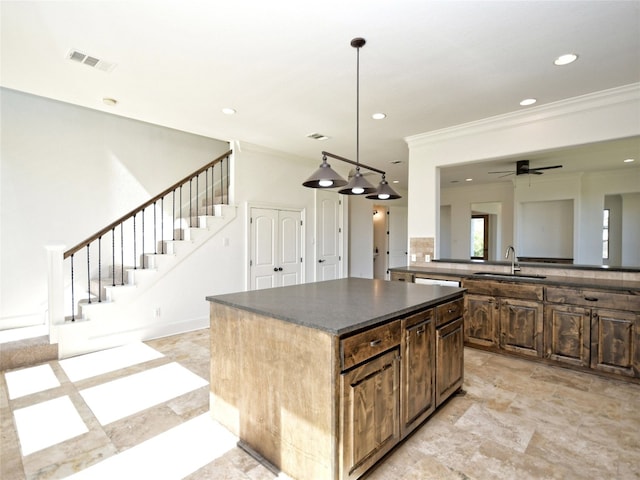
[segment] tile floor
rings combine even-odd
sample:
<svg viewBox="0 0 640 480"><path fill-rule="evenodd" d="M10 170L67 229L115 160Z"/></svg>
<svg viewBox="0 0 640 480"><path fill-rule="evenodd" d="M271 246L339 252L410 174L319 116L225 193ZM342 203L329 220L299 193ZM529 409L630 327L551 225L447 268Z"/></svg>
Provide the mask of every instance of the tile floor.
<svg viewBox="0 0 640 480"><path fill-rule="evenodd" d="M0 380L0 478L7 480L72 478L81 479L262 479L287 478L275 474L236 446L237 439L208 417L209 330L202 330L4 373ZM640 386L474 350L465 349L465 395L456 395L368 476L368 480L413 479L640 479Z"/></svg>

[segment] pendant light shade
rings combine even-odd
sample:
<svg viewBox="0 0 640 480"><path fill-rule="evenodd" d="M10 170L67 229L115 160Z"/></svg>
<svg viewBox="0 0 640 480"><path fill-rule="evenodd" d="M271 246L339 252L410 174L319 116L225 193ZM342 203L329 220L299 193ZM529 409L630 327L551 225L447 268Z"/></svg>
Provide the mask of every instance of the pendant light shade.
<svg viewBox="0 0 640 480"><path fill-rule="evenodd" d="M383 200L389 200L398 199L402 197L394 191L385 179L385 175L383 175L380 183L378 187L373 194L367 196L368 199Z"/></svg>
<svg viewBox="0 0 640 480"><path fill-rule="evenodd" d="M331 168L330 164L328 164L326 156L323 156L322 163L317 171L308 178L303 184L303 186L313 188L333 188L347 185L347 181Z"/></svg>
<svg viewBox="0 0 640 480"><path fill-rule="evenodd" d="M366 43L364 38L358 37L351 40L351 46L356 49L356 160L354 161L323 151L323 160L319 169L304 182L303 186L311 188L323 188L344 187L337 192L344 195L367 195L368 199L387 200L402 198L389 185L385 178L385 172L376 168L369 166L360 163L359 155L360 145L359 104L359 66L360 50ZM356 173L348 183L327 164L327 156L352 164L356 166ZM382 180L377 188L367 181L360 171L360 167L381 174Z"/></svg>
<svg viewBox="0 0 640 480"><path fill-rule="evenodd" d="M376 188L371 185L358 169L356 169L356 173L349 182L344 188L338 191L338 193L346 195L363 195L372 193L376 191Z"/></svg>

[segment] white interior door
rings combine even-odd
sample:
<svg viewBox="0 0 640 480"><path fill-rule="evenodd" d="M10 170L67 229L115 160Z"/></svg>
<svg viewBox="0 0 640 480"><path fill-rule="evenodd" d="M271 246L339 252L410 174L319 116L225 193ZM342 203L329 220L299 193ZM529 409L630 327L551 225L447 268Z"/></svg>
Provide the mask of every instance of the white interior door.
<svg viewBox="0 0 640 480"><path fill-rule="evenodd" d="M301 247L301 223L302 215L301 211L258 208L250 208L250 289L261 289L301 283L302 264Z"/></svg>
<svg viewBox="0 0 640 480"><path fill-rule="evenodd" d="M407 224L408 211L407 207L397 206L389 206L388 222L389 240L389 251L388 268L407 266L408 233Z"/></svg>
<svg viewBox="0 0 640 480"><path fill-rule="evenodd" d="M342 204L339 195L335 192L327 191L320 189L316 189L316 280L321 281L341 278L342 266L342 256L341 252L342 240Z"/></svg>

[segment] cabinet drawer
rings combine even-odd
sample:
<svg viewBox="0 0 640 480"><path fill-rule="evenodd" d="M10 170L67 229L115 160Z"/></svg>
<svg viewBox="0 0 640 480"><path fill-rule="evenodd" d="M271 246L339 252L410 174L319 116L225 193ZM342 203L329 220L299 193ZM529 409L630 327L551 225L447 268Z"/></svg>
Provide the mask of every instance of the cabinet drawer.
<svg viewBox="0 0 640 480"><path fill-rule="evenodd" d="M452 320L462 316L464 309L464 302L462 298L451 302L436 307L436 326L440 326L445 324Z"/></svg>
<svg viewBox="0 0 640 480"><path fill-rule="evenodd" d="M414 281L414 274L410 273L391 272L390 277L392 281L401 281L409 283L413 283Z"/></svg>
<svg viewBox="0 0 640 480"><path fill-rule="evenodd" d="M544 286L535 284L519 283L512 281L490 281L482 279L465 279L462 286L467 289L468 293L492 296L513 298L529 300L543 301Z"/></svg>
<svg viewBox="0 0 640 480"><path fill-rule="evenodd" d="M569 287L546 287L546 301L553 303L567 304L591 307L606 308L636 312L640 311L640 295L634 295L600 290L575 288Z"/></svg>
<svg viewBox="0 0 640 480"><path fill-rule="evenodd" d="M345 370L389 349L399 345L401 337L401 329L400 320L365 331L342 340L340 346L342 365L342 370Z"/></svg>

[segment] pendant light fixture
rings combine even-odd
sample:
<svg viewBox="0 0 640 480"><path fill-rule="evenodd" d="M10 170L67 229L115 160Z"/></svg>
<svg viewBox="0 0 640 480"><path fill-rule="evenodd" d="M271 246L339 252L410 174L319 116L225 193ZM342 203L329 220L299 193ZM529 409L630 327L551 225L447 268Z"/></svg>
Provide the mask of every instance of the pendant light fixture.
<svg viewBox="0 0 640 480"><path fill-rule="evenodd" d="M355 162L345 158L323 151L323 161L318 170L302 184L311 188L330 188L344 186L338 193L346 195L367 195L368 199L385 200L402 198L389 185L385 178L386 172L360 163L359 158L359 57L360 49L364 46L366 42L364 38L357 37L351 40L351 46L356 49L357 53L356 96L356 160ZM331 168L327 161L327 156L355 165L355 174L348 183L338 174ZM382 179L377 189L371 185L360 171L361 167L378 173L382 175Z"/></svg>

